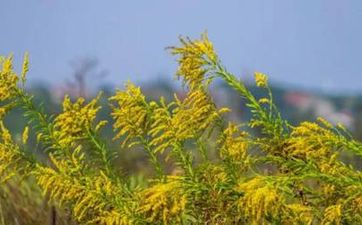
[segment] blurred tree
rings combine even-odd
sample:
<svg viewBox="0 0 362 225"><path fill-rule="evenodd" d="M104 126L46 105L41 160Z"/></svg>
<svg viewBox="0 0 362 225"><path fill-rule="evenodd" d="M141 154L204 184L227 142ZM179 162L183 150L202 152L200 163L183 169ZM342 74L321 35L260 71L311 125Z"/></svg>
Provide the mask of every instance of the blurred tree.
<svg viewBox="0 0 362 225"><path fill-rule="evenodd" d="M108 72L105 70L98 70L98 67L99 63L98 59L91 57L85 57L78 60L71 62L70 64L74 71L73 74L73 81L69 81L69 79L66 83L68 88L71 90L75 91L77 96L80 97L87 97L87 80L91 77L93 77L101 79L107 76Z"/></svg>

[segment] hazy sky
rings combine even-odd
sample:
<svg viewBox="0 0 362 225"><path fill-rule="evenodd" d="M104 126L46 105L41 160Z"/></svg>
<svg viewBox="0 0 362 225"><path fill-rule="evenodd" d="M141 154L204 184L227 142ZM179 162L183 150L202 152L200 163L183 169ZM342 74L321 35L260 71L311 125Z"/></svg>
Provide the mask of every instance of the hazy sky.
<svg viewBox="0 0 362 225"><path fill-rule="evenodd" d="M72 71L69 62L88 56L97 57L100 62L100 67L110 71L106 81L120 84L126 80L142 81L161 76L173 77L175 68L174 58L165 51L164 47L177 44L179 34L197 37L206 29L222 60L229 70L240 76L249 76L254 71L260 71L270 75L271 81L298 86L309 87L335 91L362 91L362 0L236 0L142 0L103 0L0 0L0 54L6 55L13 51L16 60L19 64L24 51L29 51L31 59L30 81L41 80L54 83L61 82L71 77Z"/></svg>

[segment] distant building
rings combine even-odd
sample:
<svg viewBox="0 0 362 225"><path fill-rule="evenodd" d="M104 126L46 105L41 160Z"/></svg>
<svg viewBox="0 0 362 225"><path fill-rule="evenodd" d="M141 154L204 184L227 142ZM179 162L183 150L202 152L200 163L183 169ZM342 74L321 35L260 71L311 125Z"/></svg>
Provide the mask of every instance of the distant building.
<svg viewBox="0 0 362 225"><path fill-rule="evenodd" d="M354 119L352 113L347 110L337 111L335 106L332 101L325 98L319 97L321 96L312 95L302 92L288 92L284 95L284 99L287 104L291 105L299 110L303 112L312 112L315 117L322 117L326 119L333 124L337 124L340 123L350 129L353 129Z"/></svg>

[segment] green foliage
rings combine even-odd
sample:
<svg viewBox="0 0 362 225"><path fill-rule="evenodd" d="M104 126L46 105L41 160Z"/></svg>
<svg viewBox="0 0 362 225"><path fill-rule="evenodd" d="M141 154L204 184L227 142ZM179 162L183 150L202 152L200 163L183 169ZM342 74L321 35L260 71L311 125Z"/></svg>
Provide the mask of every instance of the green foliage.
<svg viewBox="0 0 362 225"><path fill-rule="evenodd" d="M182 80L188 95L184 97L175 95L171 103L162 98L158 101L147 101L140 88L128 82L124 90L119 90L109 99L112 109L113 122L96 119L101 108L98 103L101 95L87 103L82 97L73 102L67 95L64 99L62 112L57 115L47 115L35 104L32 96L24 90L29 63L26 55L20 77L12 70L12 57L1 59L0 94L2 119L12 108L23 108L29 126L24 129L22 141L13 140L9 131L1 123L0 138L0 180L3 188L21 178L35 181L49 203L69 213L78 224L105 224L109 225L128 224L362 224L362 173L351 164L343 162L339 156L345 152L360 158L362 151L362 144L355 140L342 125L334 126L320 117L316 122L305 122L293 127L281 115L273 100L273 96L268 84L267 76L261 73L255 73L256 86L264 91L265 96L258 98L239 80L224 67L215 52L212 44L204 33L200 40L180 39L182 45L168 49L177 57L179 65L176 76ZM210 83L215 79L221 79L243 98L252 116L249 121L239 124L226 120L225 116L230 110L216 106L210 94ZM142 148L154 169L154 176L144 179L134 174L120 173L114 162L117 154L125 154ZM120 141L121 153L110 150L100 131L107 122L112 124L115 132L114 139ZM38 146L48 154L43 158L26 148L29 135L37 136ZM0 213L0 221L10 217ZM169 163L173 165L171 169L165 168ZM31 218L23 223L31 224Z"/></svg>

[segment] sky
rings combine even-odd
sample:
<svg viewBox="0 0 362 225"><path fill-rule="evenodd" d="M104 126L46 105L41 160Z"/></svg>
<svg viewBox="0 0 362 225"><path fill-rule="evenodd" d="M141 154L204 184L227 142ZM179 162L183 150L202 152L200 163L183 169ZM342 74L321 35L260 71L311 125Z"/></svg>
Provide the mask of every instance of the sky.
<svg viewBox="0 0 362 225"><path fill-rule="evenodd" d="M177 44L179 35L183 35L197 38L206 30L221 59L231 72L245 79L250 79L255 70L269 75L271 82L291 87L311 88L329 92L347 93L354 92L362 93L362 0L356 0L225 0L157 0L149 1L134 0L130 1L120 0L0 0L0 55L14 54L14 58L19 68L25 51L29 51L31 64L29 79L32 83L40 81L52 84L58 84L72 77L73 70L70 64L87 57L98 58L99 68L108 70L108 75L103 82L110 82L118 86L128 80L146 82L161 78L172 79L176 69L175 60L164 48ZM101 81L95 79L94 83Z"/></svg>

